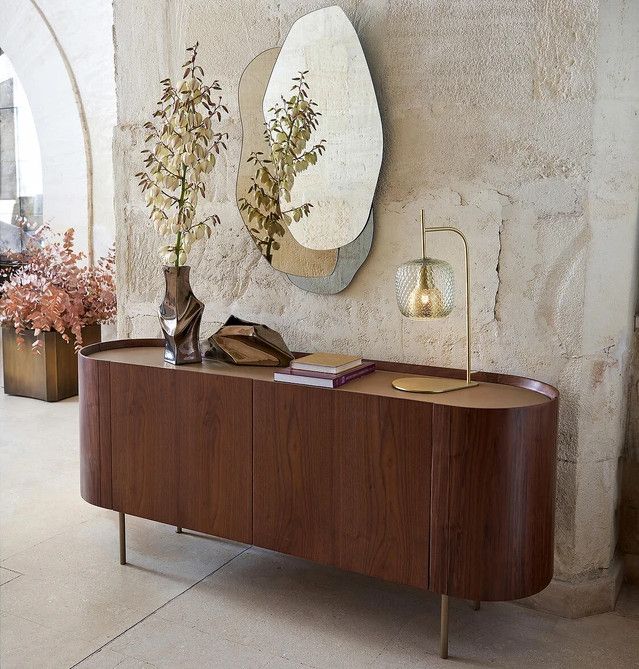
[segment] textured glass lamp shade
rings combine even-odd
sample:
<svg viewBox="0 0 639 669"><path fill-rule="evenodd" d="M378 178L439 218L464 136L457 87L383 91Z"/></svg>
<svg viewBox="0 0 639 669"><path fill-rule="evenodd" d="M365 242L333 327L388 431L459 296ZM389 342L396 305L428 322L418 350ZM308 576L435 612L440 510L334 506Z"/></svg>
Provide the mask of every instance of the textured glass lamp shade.
<svg viewBox="0 0 639 669"><path fill-rule="evenodd" d="M423 258L416 260L410 261L399 266L396 272L396 295L399 308L403 315L410 318L419 319L441 318L450 314L454 305L454 274L452 266L447 262L432 258Z"/></svg>

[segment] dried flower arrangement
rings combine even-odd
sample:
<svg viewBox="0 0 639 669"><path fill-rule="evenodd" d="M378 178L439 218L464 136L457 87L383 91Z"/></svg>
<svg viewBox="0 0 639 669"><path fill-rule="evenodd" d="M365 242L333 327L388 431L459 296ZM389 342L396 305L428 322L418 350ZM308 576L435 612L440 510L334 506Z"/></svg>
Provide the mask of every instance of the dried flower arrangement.
<svg viewBox="0 0 639 669"><path fill-rule="evenodd" d="M309 85L305 78L308 70L293 78L292 95L288 100L283 97L281 103L268 110L272 117L265 124L264 136L270 147L270 156L266 157L262 152L252 152L247 161L257 167L246 197L240 198L238 202L240 210L248 212L249 222L255 222L257 227L250 229L256 243L268 261L272 262L273 252L281 248L275 237L285 235L285 226L308 215L313 203L306 202L296 207L282 209L282 201L291 202L291 193L296 175L315 164L325 149L325 139L307 149L312 132L318 128L318 117L322 114L316 109L317 103L309 96Z"/></svg>
<svg viewBox="0 0 639 669"><path fill-rule="evenodd" d="M184 65L183 79L174 86L169 78L161 81L163 93L153 117L157 120L147 122L144 127L150 131L144 142L154 142L153 148L142 150L147 171L136 174L150 210L153 223L160 236L175 235L174 242L160 247L160 253L166 265L181 266L185 264L192 245L195 241L211 235L211 225L219 224L219 217L213 214L196 223L195 216L199 196L204 198L206 194L204 178L215 166L217 153L226 148L227 133L213 131L214 121L221 122L222 114L229 112L220 97L213 101L212 92L222 90L217 80L209 85L204 84L202 67L196 64L198 42L186 50L191 56Z"/></svg>
<svg viewBox="0 0 639 669"><path fill-rule="evenodd" d="M13 326L18 336L18 346L24 345L23 333L27 330L33 330L36 338L33 346L36 351L42 346L41 332L57 330L68 343L73 335L76 350L82 347L82 327L112 321L116 311L116 303L114 273L114 251L99 259L96 266L82 265L86 254L74 251L74 231L72 227L62 235L51 235L53 239L42 238L42 246L34 242L29 248L27 263L14 272L9 280L0 287L0 323L5 326Z"/></svg>

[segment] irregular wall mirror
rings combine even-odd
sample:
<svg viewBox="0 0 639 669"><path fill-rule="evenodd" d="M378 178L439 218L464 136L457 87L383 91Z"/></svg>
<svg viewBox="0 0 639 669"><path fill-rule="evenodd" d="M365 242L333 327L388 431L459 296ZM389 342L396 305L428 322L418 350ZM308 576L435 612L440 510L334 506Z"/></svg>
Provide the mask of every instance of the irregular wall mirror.
<svg viewBox="0 0 639 669"><path fill-rule="evenodd" d="M247 197L251 202L255 202L254 193L249 194L256 172L255 161L249 161L251 154L261 151L266 157L270 152L270 146L265 133L262 105L265 90L275 62L280 51L279 46L257 55L246 68L239 82L239 106L242 123L243 140L236 189L238 202ZM251 209L247 207L239 209L245 224L258 248L275 269L290 275L305 277L324 277L330 275L335 269L338 251L334 249L326 251L317 251L301 246L291 234L286 224L280 227L281 234L269 235L268 230L260 225L260 220L255 216L250 220ZM261 210L266 212L266 208L262 205ZM264 186L259 179L257 183Z"/></svg>
<svg viewBox="0 0 639 669"><path fill-rule="evenodd" d="M339 293L349 285L357 272L369 254L372 244L374 228L373 217L373 210L371 209L368 221L359 236L351 243L342 247L338 251L337 263L334 270L328 277L308 277L288 275L289 280L298 287L311 293L330 295Z"/></svg>
<svg viewBox="0 0 639 669"><path fill-rule="evenodd" d="M373 227L371 206L382 158L382 128L374 90L364 55L352 25L340 7L329 7L304 16L294 24L281 49L271 49L257 56L246 69L240 82L240 107L243 131L242 155L237 184L238 205L245 223L259 249L274 268L288 274L295 285L314 292L333 294L346 287L367 256L372 242Z"/></svg>
<svg viewBox="0 0 639 669"><path fill-rule="evenodd" d="M272 117L275 108L291 96L291 83L303 73L309 99L317 104L317 127L306 141L312 146L323 140L324 149L308 167L296 174L290 193L290 208L294 209L309 203L313 206L306 215L290 222L289 229L300 245L319 250L334 249L350 243L358 237L367 222L381 165L383 141L381 121L374 88L362 48L354 28L341 8L334 6L312 12L300 18L292 27L283 45L272 72L263 101L264 119ZM273 138L276 142L281 136L277 134Z"/></svg>

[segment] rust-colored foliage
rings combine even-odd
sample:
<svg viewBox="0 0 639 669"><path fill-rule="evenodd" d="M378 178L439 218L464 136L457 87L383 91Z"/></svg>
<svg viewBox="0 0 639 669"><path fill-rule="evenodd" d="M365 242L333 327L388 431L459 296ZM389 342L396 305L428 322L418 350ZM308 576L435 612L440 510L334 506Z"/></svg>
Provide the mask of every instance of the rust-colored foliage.
<svg viewBox="0 0 639 669"><path fill-rule="evenodd" d="M114 272L114 251L99 259L95 266L89 267L83 264L85 253L74 251L74 231L71 227L62 235L49 233L49 238L40 247L37 242L32 244L27 255L28 262L11 275L11 279L0 286L0 322L4 325L12 325L16 330L19 346L25 344L21 335L28 329L34 330L36 338L34 346L35 351L43 344L40 335L43 331L58 331L68 343L73 335L75 350L82 347L81 329L86 326L112 321L116 311L116 302Z"/></svg>

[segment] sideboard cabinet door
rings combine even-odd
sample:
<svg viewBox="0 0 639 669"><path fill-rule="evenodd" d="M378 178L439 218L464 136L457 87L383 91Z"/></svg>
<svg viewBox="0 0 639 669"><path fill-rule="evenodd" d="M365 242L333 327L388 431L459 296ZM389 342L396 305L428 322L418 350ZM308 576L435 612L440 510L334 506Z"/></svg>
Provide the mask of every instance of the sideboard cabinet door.
<svg viewBox="0 0 639 669"><path fill-rule="evenodd" d="M252 543L252 380L207 374L178 373L176 387L176 403L180 410L175 419L179 427L179 493L178 524L186 528L246 543Z"/></svg>
<svg viewBox="0 0 639 669"><path fill-rule="evenodd" d="M134 365L110 364L111 404L112 493L114 510L170 524L177 524L178 494L178 453L177 444L179 407L173 407L174 389L174 375L161 368Z"/></svg>
<svg viewBox="0 0 639 669"><path fill-rule="evenodd" d="M179 370L130 365L111 365L111 431L113 486L113 508L122 512L214 535L248 543L252 540L252 380Z"/></svg>
<svg viewBox="0 0 639 669"><path fill-rule="evenodd" d="M381 397L255 381L253 426L254 490L253 530L256 545L345 569L423 588L428 588L429 517L432 407L426 404Z"/></svg>
<svg viewBox="0 0 639 669"><path fill-rule="evenodd" d="M435 406L433 414L434 444L430 590L458 597L486 601L519 599L540 592L550 581L553 575L557 402L522 408L478 410L472 408Z"/></svg>

